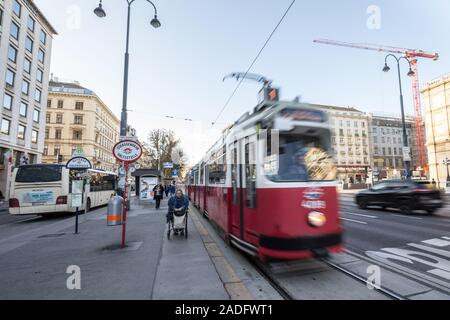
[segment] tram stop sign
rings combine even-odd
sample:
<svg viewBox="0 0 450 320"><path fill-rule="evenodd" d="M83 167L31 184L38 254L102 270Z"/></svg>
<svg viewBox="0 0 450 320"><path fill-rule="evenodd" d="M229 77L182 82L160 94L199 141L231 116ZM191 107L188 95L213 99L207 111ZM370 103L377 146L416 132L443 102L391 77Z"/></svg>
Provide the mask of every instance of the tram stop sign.
<svg viewBox="0 0 450 320"><path fill-rule="evenodd" d="M130 140L122 140L117 143L113 148L113 153L117 160L121 162L130 163L137 161L142 155L142 148L140 144L136 141Z"/></svg>
<svg viewBox="0 0 450 320"><path fill-rule="evenodd" d="M72 157L66 164L66 168L72 170L76 170L81 171L85 170L92 169L92 165L90 161L87 158L79 156L74 156L76 157Z"/></svg>

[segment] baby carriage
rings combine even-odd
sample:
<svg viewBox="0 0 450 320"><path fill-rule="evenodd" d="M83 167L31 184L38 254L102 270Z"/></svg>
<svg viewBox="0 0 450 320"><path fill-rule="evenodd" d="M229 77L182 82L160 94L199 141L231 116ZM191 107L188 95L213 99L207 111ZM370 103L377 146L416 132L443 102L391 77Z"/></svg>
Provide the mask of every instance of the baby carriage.
<svg viewBox="0 0 450 320"><path fill-rule="evenodd" d="M188 208L182 208L184 209L170 211L168 212L167 217L168 231L167 236L170 241L171 238L171 234L177 235L181 235L185 237L186 239L188 236Z"/></svg>

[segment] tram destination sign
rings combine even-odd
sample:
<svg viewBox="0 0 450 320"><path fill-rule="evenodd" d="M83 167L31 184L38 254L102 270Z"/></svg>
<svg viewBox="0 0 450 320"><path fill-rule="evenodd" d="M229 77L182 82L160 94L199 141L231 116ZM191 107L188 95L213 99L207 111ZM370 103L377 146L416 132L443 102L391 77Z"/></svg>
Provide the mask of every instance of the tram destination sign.
<svg viewBox="0 0 450 320"><path fill-rule="evenodd" d="M136 141L130 140L122 140L115 145L113 149L113 153L116 158L117 159L122 162L132 163L133 162L137 161L142 155L142 148L140 144Z"/></svg>
<svg viewBox="0 0 450 320"><path fill-rule="evenodd" d="M323 112L318 110L301 109L295 108L287 108L281 111L281 115L285 118L287 118L293 121L300 121L317 122L321 123L326 121L326 118Z"/></svg>
<svg viewBox="0 0 450 320"><path fill-rule="evenodd" d="M74 156L76 157L72 157L66 164L66 168L72 170L85 170L92 169L92 165L90 161L86 158L81 156Z"/></svg>

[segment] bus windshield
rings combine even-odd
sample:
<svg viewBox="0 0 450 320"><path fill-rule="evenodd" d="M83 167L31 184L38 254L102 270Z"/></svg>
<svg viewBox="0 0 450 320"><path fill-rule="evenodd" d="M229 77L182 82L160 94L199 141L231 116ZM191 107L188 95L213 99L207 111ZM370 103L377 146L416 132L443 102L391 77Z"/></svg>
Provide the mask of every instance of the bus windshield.
<svg viewBox="0 0 450 320"><path fill-rule="evenodd" d="M277 155L276 150L270 150L272 142L268 142L268 151L263 166L264 173L269 180L276 182L292 182L315 181L330 181L336 179L337 169L333 158L327 153L326 148L320 136L311 136L296 134L279 134L279 151Z"/></svg>
<svg viewBox="0 0 450 320"><path fill-rule="evenodd" d="M51 182L60 181L62 177L62 166L58 165L33 165L31 166L22 166L18 169L15 181L21 183L36 183Z"/></svg>

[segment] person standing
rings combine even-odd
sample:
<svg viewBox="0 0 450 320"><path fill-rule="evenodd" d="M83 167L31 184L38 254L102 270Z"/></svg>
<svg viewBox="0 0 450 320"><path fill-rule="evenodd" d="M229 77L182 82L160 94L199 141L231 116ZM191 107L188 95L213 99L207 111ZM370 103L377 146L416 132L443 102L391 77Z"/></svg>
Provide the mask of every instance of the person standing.
<svg viewBox="0 0 450 320"><path fill-rule="evenodd" d="M172 197L174 196L176 192L176 188L174 184L173 183L170 187L170 196Z"/></svg>
<svg viewBox="0 0 450 320"><path fill-rule="evenodd" d="M164 191L165 193L167 199L170 191L170 185L168 185L166 184L164 188Z"/></svg>
<svg viewBox="0 0 450 320"><path fill-rule="evenodd" d="M163 197L164 188L162 184L160 183L153 188L154 195L154 199L156 202L156 209L159 209L161 200Z"/></svg>

